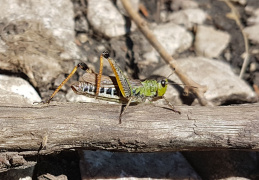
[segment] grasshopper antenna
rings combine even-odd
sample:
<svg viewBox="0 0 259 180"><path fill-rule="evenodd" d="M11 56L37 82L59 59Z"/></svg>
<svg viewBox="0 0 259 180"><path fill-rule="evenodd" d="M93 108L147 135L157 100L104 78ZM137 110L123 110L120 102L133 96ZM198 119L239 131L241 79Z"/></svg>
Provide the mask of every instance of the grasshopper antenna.
<svg viewBox="0 0 259 180"><path fill-rule="evenodd" d="M197 88L199 87L184 84L176 83L175 83L170 80L167 80L171 82L168 84L174 85L172 84L179 85L183 85L184 87L184 91L183 95L186 96L188 96L190 91L190 88ZM169 79L169 77L173 74L175 73L173 72L168 75L170 76L167 76L167 79ZM172 69L175 70L175 69L176 68Z"/></svg>
<svg viewBox="0 0 259 180"><path fill-rule="evenodd" d="M80 68L85 71L89 70L88 66L84 63L78 63L80 64L76 65L72 71L67 77L56 89L48 100L43 103L47 103L49 104L52 99L63 86L74 74L77 70L79 68Z"/></svg>
<svg viewBox="0 0 259 180"><path fill-rule="evenodd" d="M174 74L174 72L173 72L169 74L169 77L168 75L166 79L169 79L170 76ZM174 70L175 70L175 69L174 68Z"/></svg>

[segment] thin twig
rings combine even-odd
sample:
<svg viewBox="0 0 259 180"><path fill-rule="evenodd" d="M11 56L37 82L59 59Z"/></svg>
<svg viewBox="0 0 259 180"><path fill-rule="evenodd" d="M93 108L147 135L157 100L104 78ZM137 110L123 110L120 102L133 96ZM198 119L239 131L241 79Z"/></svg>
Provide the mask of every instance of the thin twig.
<svg viewBox="0 0 259 180"><path fill-rule="evenodd" d="M128 0L121 0L122 4L132 20L134 21L140 30L150 43L158 52L160 55L165 61L168 64L174 69L176 74L179 78L186 86L186 90L191 92L196 96L198 100L201 105L207 105L208 103L204 95L207 89L207 87L199 84L194 81L189 77L185 74L182 71L178 66L177 62L173 59L171 55L169 54L168 53L157 39L153 33L148 27L148 23L143 19L140 16L132 7L130 1ZM192 88L195 87L197 88Z"/></svg>
<svg viewBox="0 0 259 180"><path fill-rule="evenodd" d="M248 65L249 59L249 45L247 36L244 31L243 28L243 26L240 20L240 15L236 9L233 5L229 0L219 0L225 2L227 6L231 9L231 12L227 14L227 17L234 20L238 26L242 34L244 40L245 46L245 54L243 63L239 77L242 78L243 78L243 76Z"/></svg>

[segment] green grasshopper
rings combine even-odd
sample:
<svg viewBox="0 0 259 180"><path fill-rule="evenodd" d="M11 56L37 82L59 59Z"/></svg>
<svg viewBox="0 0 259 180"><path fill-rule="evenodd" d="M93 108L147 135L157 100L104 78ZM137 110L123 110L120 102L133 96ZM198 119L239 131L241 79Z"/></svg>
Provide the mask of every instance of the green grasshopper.
<svg viewBox="0 0 259 180"><path fill-rule="evenodd" d="M73 74L77 71L78 67L86 71L86 72L82 77L82 81L75 82L71 86L72 90L77 94L84 95L89 97L93 97L104 100L111 101L119 102L123 104L126 104L125 108L121 111L119 119L121 124L121 118L128 106L132 103L139 103L143 102L147 99L150 101L154 101L160 99L164 99L168 106L175 112L181 114L181 112L174 109L173 105L164 97L164 95L167 89L168 81L167 79L158 80L147 80L143 81L130 79L125 76L122 71L119 67L116 61L111 58L108 51L104 51L100 57L100 69L98 74L94 73L91 69L89 69L85 63L79 63L62 83L58 87L51 96L45 103L49 103L50 101L66 82L71 78ZM102 75L103 63L103 59L108 60L115 75L116 76L106 76Z"/></svg>

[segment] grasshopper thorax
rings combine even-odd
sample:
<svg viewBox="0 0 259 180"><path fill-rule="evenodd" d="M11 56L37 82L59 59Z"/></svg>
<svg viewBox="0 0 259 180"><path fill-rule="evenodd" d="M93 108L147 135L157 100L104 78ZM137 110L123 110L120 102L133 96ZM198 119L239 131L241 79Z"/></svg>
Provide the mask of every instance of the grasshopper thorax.
<svg viewBox="0 0 259 180"><path fill-rule="evenodd" d="M162 79L164 80L146 80L141 82L142 86L133 87L133 94L135 97L148 98L154 98L161 97L165 94L167 87L168 82L167 79Z"/></svg>

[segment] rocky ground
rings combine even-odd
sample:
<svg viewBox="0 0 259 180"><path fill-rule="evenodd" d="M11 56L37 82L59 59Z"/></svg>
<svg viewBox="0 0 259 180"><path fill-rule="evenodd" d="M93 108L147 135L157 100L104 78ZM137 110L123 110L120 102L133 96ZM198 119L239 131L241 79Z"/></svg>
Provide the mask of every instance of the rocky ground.
<svg viewBox="0 0 259 180"><path fill-rule="evenodd" d="M72 70L77 63L84 62L95 71L99 71L99 56L105 50L109 50L113 58L117 60L121 68L130 78L145 79L154 76L162 76L167 77L173 72L139 31L136 26L128 17L119 1L102 0L98 1L92 0L85 1L81 0L54 2L42 2L37 0L30 3L16 0L11 1L3 0L0 9L0 60L0 103L12 105L17 104L30 104L47 99L56 88ZM210 0L133 0L134 7L149 23L152 30L158 39L166 49L177 61L181 69L195 81L208 87L205 97L215 105L224 105L244 103L252 103L258 100L259 90L259 0L234 0L230 1ZM85 151L78 154L74 152L62 153L58 156L52 156L40 157L33 171L29 170L28 177L47 179L44 175L62 178L75 179L124 177L186 179L231 179L231 177L247 179L258 179L258 156L256 152L200 152L133 154ZM176 84L181 83L174 73L169 78L175 84L168 87L166 97L175 104L197 105L198 103L193 96L187 97L182 96L183 88ZM73 81L77 81L84 72L79 70L55 97L54 101L88 102L93 100L82 96L75 95L69 86ZM104 62L104 74L109 75L113 74L108 62ZM2 173L1 177L11 177L10 173ZM47 168L49 163L56 165ZM78 164L80 159L80 170ZM71 160L74 164L70 165Z"/></svg>

